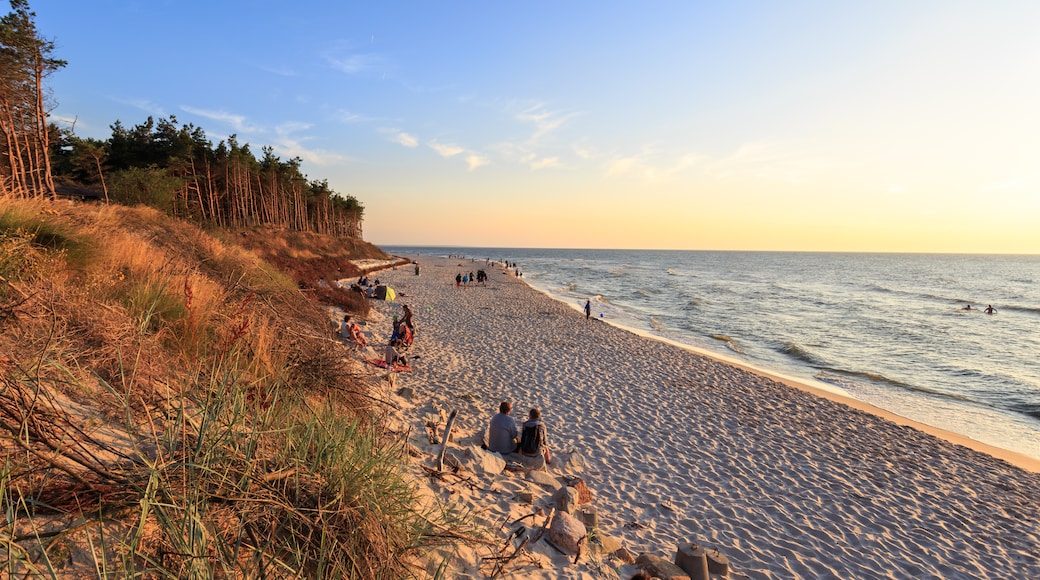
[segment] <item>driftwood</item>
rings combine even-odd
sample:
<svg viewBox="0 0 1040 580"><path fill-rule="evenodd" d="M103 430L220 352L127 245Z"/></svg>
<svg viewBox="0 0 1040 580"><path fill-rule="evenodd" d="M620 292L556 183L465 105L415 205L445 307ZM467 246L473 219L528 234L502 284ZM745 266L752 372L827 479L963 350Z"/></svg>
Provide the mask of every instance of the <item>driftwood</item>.
<svg viewBox="0 0 1040 580"><path fill-rule="evenodd" d="M505 566L517 557L523 550L529 542L531 536L527 536L523 540L515 549L511 555L503 559L499 559L490 577L492 580L496 577L504 570Z"/></svg>
<svg viewBox="0 0 1040 580"><path fill-rule="evenodd" d="M453 485L461 483L473 490L502 495L502 491L484 487L478 484L472 477L453 472L447 472L423 465L419 467L424 470L428 476ZM449 481L447 476L452 476L456 479L453 481Z"/></svg>
<svg viewBox="0 0 1040 580"><path fill-rule="evenodd" d="M455 420L457 416L458 410L456 409L451 412L446 425L443 439L441 443L441 447L438 455L437 466L438 471L443 471L443 463L446 450L453 426Z"/></svg>
<svg viewBox="0 0 1040 580"><path fill-rule="evenodd" d="M550 511L543 523L541 528L533 539L532 543L536 543L544 534L551 524L551 522L554 517L556 512L556 508L554 506Z"/></svg>

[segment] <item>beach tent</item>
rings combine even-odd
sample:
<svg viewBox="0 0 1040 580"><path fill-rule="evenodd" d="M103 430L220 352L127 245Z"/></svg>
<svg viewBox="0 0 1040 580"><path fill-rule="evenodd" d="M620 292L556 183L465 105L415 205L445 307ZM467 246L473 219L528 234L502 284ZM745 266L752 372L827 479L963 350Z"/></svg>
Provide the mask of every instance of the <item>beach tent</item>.
<svg viewBox="0 0 1040 580"><path fill-rule="evenodd" d="M387 301L394 301L396 297L396 293L391 287L384 285L380 285L375 288L375 291L373 297L379 299Z"/></svg>

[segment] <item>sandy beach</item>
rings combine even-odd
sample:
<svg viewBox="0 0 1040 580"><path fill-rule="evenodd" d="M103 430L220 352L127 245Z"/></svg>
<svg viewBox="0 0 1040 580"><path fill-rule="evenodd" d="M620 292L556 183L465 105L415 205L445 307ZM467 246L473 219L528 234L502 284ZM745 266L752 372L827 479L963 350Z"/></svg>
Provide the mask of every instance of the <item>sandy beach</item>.
<svg viewBox="0 0 1040 580"><path fill-rule="evenodd" d="M519 423L531 406L541 408L553 449L561 459L573 454L585 460L579 473L594 493L600 532L619 540L632 554L651 553L671 560L678 545L693 541L726 554L735 573L757 578L1040 578L1040 474L1028 458L994 456L914 427L896 417L792 387L773 378L611 326L537 292L512 275L481 261L421 258L421 277L409 267L379 272L377 277L398 290L396 303L377 303L365 331L372 344L386 343L391 317L406 303L415 311L416 341L410 352L414 372L398 374L396 388L409 387L415 394L400 401L402 429L411 428L413 445L431 455L438 448L426 439L424 424L429 416L459 410L451 449L473 448L501 400L511 400ZM429 494L467 509L503 544L510 530L500 526L533 511L517 500L518 492L538 487L520 474L483 474L482 490L429 483ZM595 578L611 576L603 562L570 558L538 546L498 577L521 578ZM490 554L461 552L453 563L455 577L484 577L479 559ZM456 289L455 274L487 270L488 285ZM553 476L579 471L574 463L548 469ZM614 563L621 579L636 569ZM417 480L430 480L416 467Z"/></svg>

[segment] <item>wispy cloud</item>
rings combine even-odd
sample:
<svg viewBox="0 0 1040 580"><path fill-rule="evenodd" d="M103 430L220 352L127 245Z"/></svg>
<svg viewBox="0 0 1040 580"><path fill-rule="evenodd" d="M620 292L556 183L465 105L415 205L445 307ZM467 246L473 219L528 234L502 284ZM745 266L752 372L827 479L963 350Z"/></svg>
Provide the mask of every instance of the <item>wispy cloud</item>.
<svg viewBox="0 0 1040 580"><path fill-rule="evenodd" d="M297 76L296 70L284 65L280 66L264 63L256 65L258 66L256 67L265 72L279 76L286 77L293 77Z"/></svg>
<svg viewBox="0 0 1040 580"><path fill-rule="evenodd" d="M514 121L518 121L521 127L532 127L530 134L524 138L496 143L490 148L499 154L505 161L525 166L533 171L537 170L564 167L557 145L552 144L552 136L578 114L552 110L543 103L538 102L534 103L529 102L521 103L515 101L506 104L504 110Z"/></svg>
<svg viewBox="0 0 1040 580"><path fill-rule="evenodd" d="M598 158L601 155L588 146L580 145L575 145L571 148L577 157L583 160L590 161Z"/></svg>
<svg viewBox="0 0 1040 580"><path fill-rule="evenodd" d="M321 56L330 67L334 69L349 75L355 75L379 69L386 69L388 64L387 58L379 53L357 51L349 42L341 41L326 50Z"/></svg>
<svg viewBox="0 0 1040 580"><path fill-rule="evenodd" d="M375 120L371 118L354 112L340 109L342 110L335 111L333 115L336 120L345 123L360 123Z"/></svg>
<svg viewBox="0 0 1040 580"><path fill-rule="evenodd" d="M432 140L426 145L445 158L452 158L464 154L464 159L470 172L474 171L478 168L489 164L490 160L486 157L476 152L467 149L456 144L442 143L435 140Z"/></svg>
<svg viewBox="0 0 1040 580"><path fill-rule="evenodd" d="M712 161L710 157L697 153L688 153L677 156L664 154L652 146L646 146L641 153L629 155L615 155L608 158L603 165L605 177L636 176L648 182L656 182L666 180L681 172L692 169L703 168Z"/></svg>
<svg viewBox="0 0 1040 580"><path fill-rule="evenodd" d="M156 103L145 99L127 99L113 98L114 101L134 107L157 117L168 117L167 113L164 108Z"/></svg>
<svg viewBox="0 0 1040 580"><path fill-rule="evenodd" d="M431 141L427 145L443 157L448 158L455 156L464 152L466 150L458 145L441 143L435 141Z"/></svg>
<svg viewBox="0 0 1040 580"><path fill-rule="evenodd" d="M310 148L305 143L311 139L309 136L300 136L296 134L309 130L312 124L291 122L282 124L275 128L275 141L272 146L279 154L290 158L298 157L305 162L319 166L329 166L350 161L349 157L336 152L315 148Z"/></svg>
<svg viewBox="0 0 1040 580"><path fill-rule="evenodd" d="M477 154L472 153L466 156L466 160L469 171L473 171L482 166L487 165L491 162L488 159L482 156Z"/></svg>
<svg viewBox="0 0 1040 580"><path fill-rule="evenodd" d="M824 156L801 147L794 143L782 143L767 141L757 141L743 144L728 154L715 157L698 152L689 152L678 154L662 151L653 146L647 146L639 153L614 155L607 158L603 165L604 177L635 176L649 182L657 182L674 178L678 174L692 171L717 179L749 179L797 184L813 180L834 169L835 165Z"/></svg>
<svg viewBox="0 0 1040 580"><path fill-rule="evenodd" d="M812 151L797 143L760 140L741 145L732 154L710 162L706 168L720 178L743 177L796 184L810 180L822 173L834 168L834 164L825 157Z"/></svg>
<svg viewBox="0 0 1040 580"><path fill-rule="evenodd" d="M529 143L535 144L561 127L577 114L549 110L542 102L526 107L515 115L516 119L524 123L534 125L534 130L529 139Z"/></svg>
<svg viewBox="0 0 1040 580"><path fill-rule="evenodd" d="M235 131L243 133L260 133L264 132L262 127L249 122L246 116L231 113L224 111L216 111L197 108L181 104L180 109L193 115L224 123L232 127Z"/></svg>
<svg viewBox="0 0 1040 580"><path fill-rule="evenodd" d="M614 177L635 174L651 181L654 179L658 171L647 159L645 155L632 155L630 156L616 156L609 159L604 166L605 176L610 177Z"/></svg>
<svg viewBox="0 0 1040 580"><path fill-rule="evenodd" d="M528 166L533 170L537 170L549 168L556 168L561 167L561 163L559 157L547 157L545 158L537 159L531 162Z"/></svg>
<svg viewBox="0 0 1040 580"><path fill-rule="evenodd" d="M419 144L419 140L417 137L398 129L386 128L380 130L380 132L387 136L393 142L409 148L416 148Z"/></svg>

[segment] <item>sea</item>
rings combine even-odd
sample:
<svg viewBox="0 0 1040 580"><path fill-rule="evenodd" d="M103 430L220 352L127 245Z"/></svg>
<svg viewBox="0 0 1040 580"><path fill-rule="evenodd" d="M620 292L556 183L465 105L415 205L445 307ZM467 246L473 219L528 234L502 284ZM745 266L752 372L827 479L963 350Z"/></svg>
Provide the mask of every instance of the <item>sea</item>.
<svg viewBox="0 0 1040 580"><path fill-rule="evenodd" d="M913 420L970 437L984 443L1040 459L1040 255L988 255L534 249L384 246L385 251L404 256L459 256L475 260L469 270L479 269L487 259L515 263L527 284L579 310L589 298L594 317L652 337L678 343L715 356L849 396Z"/></svg>

